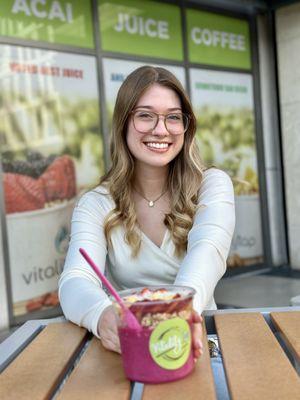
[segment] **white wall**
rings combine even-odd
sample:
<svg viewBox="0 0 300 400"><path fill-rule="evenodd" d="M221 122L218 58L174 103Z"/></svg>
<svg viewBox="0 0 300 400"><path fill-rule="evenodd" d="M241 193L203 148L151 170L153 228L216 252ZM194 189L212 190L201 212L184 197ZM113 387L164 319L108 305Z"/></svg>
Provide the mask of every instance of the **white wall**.
<svg viewBox="0 0 300 400"><path fill-rule="evenodd" d="M9 324L8 311L7 297L6 286L5 274L4 265L2 241L1 222L1 217L0 219L0 330L7 328Z"/></svg>
<svg viewBox="0 0 300 400"><path fill-rule="evenodd" d="M261 100L262 125L263 129L264 153L267 196L268 200L267 205L269 221L270 240L272 263L275 267L287 264L286 234L285 230L283 196L279 136L279 130L278 115L273 111L277 109L276 79L275 72L275 64L273 44L273 37L269 23L268 16L261 15L257 18L259 42L258 40L259 61Z"/></svg>
<svg viewBox="0 0 300 400"><path fill-rule="evenodd" d="M281 8L276 13L276 28L278 60L279 82L282 134L283 157L285 184L289 242L290 260L292 267L300 269L300 3Z"/></svg>

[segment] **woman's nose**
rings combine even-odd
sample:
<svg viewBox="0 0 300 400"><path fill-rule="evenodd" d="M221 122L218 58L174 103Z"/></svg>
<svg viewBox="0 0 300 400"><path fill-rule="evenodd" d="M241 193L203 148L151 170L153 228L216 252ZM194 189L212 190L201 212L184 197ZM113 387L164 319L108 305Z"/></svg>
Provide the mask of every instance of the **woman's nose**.
<svg viewBox="0 0 300 400"><path fill-rule="evenodd" d="M160 116L158 120L158 122L152 133L155 135L164 135L164 136L169 134L167 130L165 125L164 118L163 116Z"/></svg>

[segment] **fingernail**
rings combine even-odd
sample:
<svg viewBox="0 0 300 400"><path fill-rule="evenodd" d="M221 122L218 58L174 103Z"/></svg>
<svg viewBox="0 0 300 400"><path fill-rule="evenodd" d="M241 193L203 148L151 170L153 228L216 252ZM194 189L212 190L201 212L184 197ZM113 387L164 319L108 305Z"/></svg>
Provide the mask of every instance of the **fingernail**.
<svg viewBox="0 0 300 400"><path fill-rule="evenodd" d="M196 347L200 349L203 348L202 342L198 339L196 341Z"/></svg>
<svg viewBox="0 0 300 400"><path fill-rule="evenodd" d="M194 358L194 363L196 363L197 362L197 358Z"/></svg>

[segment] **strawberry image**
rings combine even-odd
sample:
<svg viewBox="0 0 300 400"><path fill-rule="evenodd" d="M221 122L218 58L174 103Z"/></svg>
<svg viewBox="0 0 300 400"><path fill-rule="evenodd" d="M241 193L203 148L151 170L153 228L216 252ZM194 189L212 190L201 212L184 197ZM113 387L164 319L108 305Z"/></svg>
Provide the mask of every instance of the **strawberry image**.
<svg viewBox="0 0 300 400"><path fill-rule="evenodd" d="M65 155L55 159L51 165L44 172L39 179L41 182L44 189L45 195L48 202L56 200L60 200L69 199L76 195L76 189L75 170L74 165L72 160L69 156Z"/></svg>
<svg viewBox="0 0 300 400"><path fill-rule="evenodd" d="M43 208L45 204L46 200L45 194L42 187L41 183L37 180L25 175L10 173L4 173L3 179L5 199L6 214L25 211L30 211Z"/></svg>
<svg viewBox="0 0 300 400"><path fill-rule="evenodd" d="M64 154L63 156L55 158L52 162L37 179L24 174L13 172L5 172L3 180L4 182L4 192L6 212L7 214L19 212L31 211L44 208L46 203L58 200L71 199L76 195L76 181L74 164L72 158ZM27 166L24 162L22 167Z"/></svg>

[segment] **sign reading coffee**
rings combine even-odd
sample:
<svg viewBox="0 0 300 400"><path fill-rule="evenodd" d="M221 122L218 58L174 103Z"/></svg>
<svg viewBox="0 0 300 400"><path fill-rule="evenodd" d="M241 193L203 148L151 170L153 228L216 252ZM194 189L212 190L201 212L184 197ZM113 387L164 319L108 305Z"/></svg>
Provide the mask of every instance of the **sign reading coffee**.
<svg viewBox="0 0 300 400"><path fill-rule="evenodd" d="M149 1L143 2L136 0L114 0L112 1L98 0L99 6L99 10L101 37L101 42L103 50L147 56L167 58L167 59L183 61L182 35L181 31L180 8L172 5Z"/></svg>
<svg viewBox="0 0 300 400"><path fill-rule="evenodd" d="M249 26L247 21L207 12L192 10L187 10L188 43L189 53L189 61L210 65L239 68L249 70L251 66L250 41L249 34Z"/></svg>

